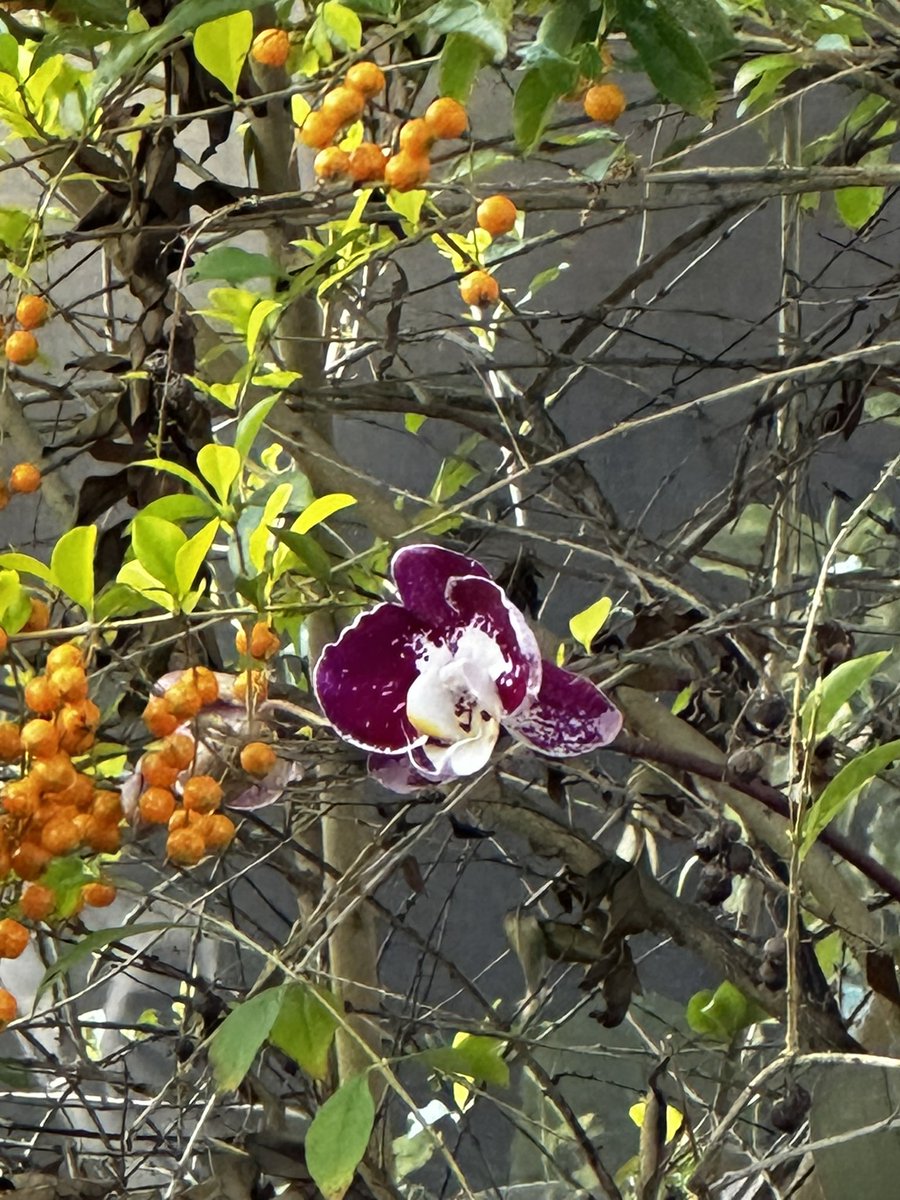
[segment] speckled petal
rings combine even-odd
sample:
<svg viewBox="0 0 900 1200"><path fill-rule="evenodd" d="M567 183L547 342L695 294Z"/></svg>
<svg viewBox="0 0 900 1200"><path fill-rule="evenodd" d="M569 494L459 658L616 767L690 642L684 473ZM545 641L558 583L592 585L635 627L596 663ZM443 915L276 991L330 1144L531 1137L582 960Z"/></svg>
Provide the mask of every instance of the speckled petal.
<svg viewBox="0 0 900 1200"><path fill-rule="evenodd" d="M435 783L416 770L407 755L394 756L383 754L373 753L368 756L367 767L369 774L386 789L399 794L409 794L434 787Z"/></svg>
<svg viewBox="0 0 900 1200"><path fill-rule="evenodd" d="M342 738L364 750L396 754L423 740L406 718L406 701L408 690L418 674L417 643L421 644L425 634L423 624L399 605L383 604L359 615L321 655L314 674L314 688L323 712Z"/></svg>
<svg viewBox="0 0 900 1200"><path fill-rule="evenodd" d="M456 620L463 628L483 631L499 648L506 661L505 669L494 677L505 718L513 716L538 694L542 675L542 666L538 644L522 613L511 603L501 587L491 580L468 576L451 579L448 584L447 597L456 615Z"/></svg>
<svg viewBox="0 0 900 1200"><path fill-rule="evenodd" d="M589 681L544 661L542 683L538 697L518 716L504 723L512 735L545 755L563 757L578 755L610 743L618 734L622 725L622 716L602 692Z"/></svg>
<svg viewBox="0 0 900 1200"><path fill-rule="evenodd" d="M488 580L491 576L480 563L466 556L438 546L417 544L401 548L394 554L391 564L392 574L404 607L429 626L443 625L454 620L454 615L445 598L449 580L458 576L473 576Z"/></svg>

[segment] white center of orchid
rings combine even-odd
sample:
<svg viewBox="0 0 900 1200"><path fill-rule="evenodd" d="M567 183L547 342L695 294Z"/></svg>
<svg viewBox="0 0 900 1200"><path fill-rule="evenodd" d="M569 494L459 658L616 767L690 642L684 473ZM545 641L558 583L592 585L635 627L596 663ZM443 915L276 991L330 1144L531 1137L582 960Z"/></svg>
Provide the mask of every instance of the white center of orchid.
<svg viewBox="0 0 900 1200"><path fill-rule="evenodd" d="M469 627L462 633L455 646L425 644L420 662L420 672L407 693L406 714L413 727L428 739L423 749L438 772L448 769L455 775L465 775L478 771L488 762L499 734L502 708L495 681L511 666L497 643L481 630Z"/></svg>

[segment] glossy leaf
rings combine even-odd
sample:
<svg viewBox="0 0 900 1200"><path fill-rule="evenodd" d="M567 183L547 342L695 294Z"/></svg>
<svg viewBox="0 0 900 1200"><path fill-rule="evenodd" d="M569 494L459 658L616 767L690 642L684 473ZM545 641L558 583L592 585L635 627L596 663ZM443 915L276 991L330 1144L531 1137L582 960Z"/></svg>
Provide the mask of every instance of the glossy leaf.
<svg viewBox="0 0 900 1200"><path fill-rule="evenodd" d="M51 567L53 581L60 590L83 609L89 616L93 604L95 587L94 576L94 556L98 530L93 525L76 527L59 537L51 556Z"/></svg>
<svg viewBox="0 0 900 1200"><path fill-rule="evenodd" d="M248 538L248 550L250 562L257 572L262 572L265 564L265 557L270 537L270 528L281 515L291 498L293 490L291 483L282 483L276 487L268 498L260 516L258 524ZM244 510L250 513L259 509Z"/></svg>
<svg viewBox="0 0 900 1200"><path fill-rule="evenodd" d="M804 738L821 737L828 733L841 708L852 698L890 655L890 651L881 651L852 659L838 665L825 677L817 681L802 707L800 715L801 731Z"/></svg>
<svg viewBox="0 0 900 1200"><path fill-rule="evenodd" d="M365 1153L374 1124L375 1106L367 1078L364 1074L347 1079L318 1110L307 1132L305 1145L307 1169L326 1200L341 1200L349 1188L357 1168Z"/></svg>
<svg viewBox="0 0 900 1200"><path fill-rule="evenodd" d="M661 1L651 8L644 0L618 0L617 10L619 22L651 80L664 98L699 116L710 117L716 108L716 92L709 66L689 33Z"/></svg>
<svg viewBox="0 0 900 1200"><path fill-rule="evenodd" d="M186 535L173 523L139 513L132 522L132 544L137 561L152 577L162 583L173 596L179 592L175 568L176 553L187 541Z"/></svg>
<svg viewBox="0 0 900 1200"><path fill-rule="evenodd" d="M708 989L702 990L691 997L686 1009L686 1019L691 1029L702 1036L722 1042L729 1042L744 1028L766 1018L767 1014L730 982L724 981L714 992Z"/></svg>
<svg viewBox="0 0 900 1200"><path fill-rule="evenodd" d="M190 590L199 571L209 553L220 526L219 519L215 518L185 542L178 550L175 557L175 574L179 598L184 599Z"/></svg>
<svg viewBox="0 0 900 1200"><path fill-rule="evenodd" d="M483 49L484 54L492 61L501 61L507 54L506 27L496 6L483 3L478 0L441 0L422 15L422 21L427 24L429 31L435 34L463 33L478 43Z"/></svg>
<svg viewBox="0 0 900 1200"><path fill-rule="evenodd" d="M223 280L232 285L239 285L258 278L280 278L282 274L281 268L275 261L266 255L247 251L237 247L221 246L199 255L189 276L191 282L210 280Z"/></svg>
<svg viewBox="0 0 900 1200"><path fill-rule="evenodd" d="M305 1071L315 1079L324 1080L328 1074L330 1050L339 1021L335 1008L336 1000L323 990L298 981L284 986L281 1008L269 1034L271 1042L291 1057Z"/></svg>
<svg viewBox="0 0 900 1200"><path fill-rule="evenodd" d="M205 480L209 483L223 505L228 504L233 484L240 474L242 463L242 457L238 450L231 446L212 443L202 446L197 455L197 465Z"/></svg>
<svg viewBox="0 0 900 1200"><path fill-rule="evenodd" d="M267 1038L279 1014L286 985L264 990L255 996L238 1004L228 1015L211 1037L208 1048L208 1054L217 1091L231 1091L239 1086Z"/></svg>
<svg viewBox="0 0 900 1200"><path fill-rule="evenodd" d="M587 654L591 654L591 645L598 632L602 629L612 609L612 600L606 596L602 598L572 617L569 622L569 628L572 635L584 648Z"/></svg>
<svg viewBox="0 0 900 1200"><path fill-rule="evenodd" d="M31 603L28 593L22 585L18 573L11 570L0 570L0 625L7 634L18 632L27 621L31 611Z"/></svg>
<svg viewBox="0 0 900 1200"><path fill-rule="evenodd" d="M234 446L235 450L242 459L248 456L262 426L269 414L281 398L280 395L273 395L257 403L244 414L238 422L235 433Z"/></svg>
<svg viewBox="0 0 900 1200"><path fill-rule="evenodd" d="M314 500L292 524L292 531L301 534L305 534L315 526L327 520L336 513L357 503L356 499L351 495L344 493L332 493Z"/></svg>
<svg viewBox="0 0 900 1200"><path fill-rule="evenodd" d="M895 740L858 755L842 767L830 781L810 809L804 823L801 854L804 858L821 833L858 795L862 789L881 771L896 761L900 761L900 740Z"/></svg>
<svg viewBox="0 0 900 1200"><path fill-rule="evenodd" d="M253 354L261 335L271 328L270 318L282 310L283 305L279 301L263 299L258 301L254 306L249 316L246 333L246 341L248 352Z"/></svg>
<svg viewBox="0 0 900 1200"><path fill-rule="evenodd" d="M359 49L362 42L362 26L359 16L349 7L334 0L330 0L322 5L321 17L329 39L337 48L346 52L351 52Z"/></svg>
<svg viewBox="0 0 900 1200"><path fill-rule="evenodd" d="M509 1083L509 1067L502 1057L507 1045L502 1039L482 1035L464 1034L455 1038L452 1046L438 1047L423 1053L422 1058L429 1066L446 1074L460 1075L479 1083L488 1083L506 1087Z"/></svg>
<svg viewBox="0 0 900 1200"><path fill-rule="evenodd" d="M52 570L44 563L30 555L16 552L0 553L0 568L6 568L22 573L32 575L48 583L53 583Z"/></svg>
<svg viewBox="0 0 900 1200"><path fill-rule="evenodd" d="M245 8L205 23L198 27L193 39L193 49L198 62L215 78L222 82L232 97L236 94L239 78L253 39L253 18L251 12Z"/></svg>
<svg viewBox="0 0 900 1200"><path fill-rule="evenodd" d="M210 500L210 494L199 477L186 468L180 465L161 458L154 458L147 460L140 460L134 465L143 466L158 471L162 471L179 478L189 486L200 496Z"/></svg>
<svg viewBox="0 0 900 1200"><path fill-rule="evenodd" d="M439 68L439 88L441 95L452 97L464 104L468 101L478 72L485 63L487 57L481 42L464 32L447 35L441 54Z"/></svg>
<svg viewBox="0 0 900 1200"><path fill-rule="evenodd" d="M516 91L513 107L514 134L516 143L523 153L529 154L539 142L556 103L564 89L551 84L540 68L532 68L525 73Z"/></svg>

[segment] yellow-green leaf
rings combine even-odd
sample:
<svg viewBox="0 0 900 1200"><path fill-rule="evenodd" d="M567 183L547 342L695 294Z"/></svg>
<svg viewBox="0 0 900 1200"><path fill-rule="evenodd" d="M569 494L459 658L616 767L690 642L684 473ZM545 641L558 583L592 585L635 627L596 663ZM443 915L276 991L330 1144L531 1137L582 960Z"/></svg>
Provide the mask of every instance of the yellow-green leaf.
<svg viewBox="0 0 900 1200"><path fill-rule="evenodd" d="M292 526L292 530L301 534L306 533L316 525L326 520L337 512L358 502L350 494L334 493L319 498L313 501L295 521Z"/></svg>
<svg viewBox="0 0 900 1200"><path fill-rule="evenodd" d="M315 1183L326 1200L342 1200L352 1182L357 1167L365 1154L374 1123L375 1107L366 1075L362 1074L345 1081L318 1110L307 1132L305 1144L306 1165Z"/></svg>
<svg viewBox="0 0 900 1200"><path fill-rule="evenodd" d="M204 478L211 486L223 505L228 503L232 486L240 473L242 462L242 456L235 447L211 443L201 447L197 455L197 465Z"/></svg>
<svg viewBox="0 0 900 1200"><path fill-rule="evenodd" d="M584 648L586 653L591 654L591 645L598 632L602 629L612 609L612 602L610 598L604 597L587 608L576 614L570 619L569 628L572 635Z"/></svg>
<svg viewBox="0 0 900 1200"><path fill-rule="evenodd" d="M253 39L253 18L250 11L242 10L201 25L196 31L193 41L193 47L197 60L209 73L222 82L231 95L235 95L242 68Z"/></svg>
<svg viewBox="0 0 900 1200"><path fill-rule="evenodd" d="M54 584L90 616L93 603L95 587L94 566L94 555L97 536L96 525L75 527L60 537L55 546L51 556L51 568Z"/></svg>

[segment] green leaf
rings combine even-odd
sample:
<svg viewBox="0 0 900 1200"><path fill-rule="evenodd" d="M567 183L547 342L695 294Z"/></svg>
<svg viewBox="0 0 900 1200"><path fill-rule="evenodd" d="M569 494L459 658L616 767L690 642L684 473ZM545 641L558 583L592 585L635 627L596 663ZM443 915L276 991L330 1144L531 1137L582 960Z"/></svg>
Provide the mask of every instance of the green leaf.
<svg viewBox="0 0 900 1200"><path fill-rule="evenodd" d="M256 528L250 534L248 540L248 552L251 565L260 573L264 570L266 553L270 536L270 528L281 515L291 498L293 491L292 485L286 482L277 486L267 500ZM246 512L254 511L249 508Z"/></svg>
<svg viewBox="0 0 900 1200"><path fill-rule="evenodd" d="M612 600L606 596L602 598L572 617L569 622L569 628L572 635L584 648L587 654L591 654L591 645L596 635L602 628L612 610Z"/></svg>
<svg viewBox="0 0 900 1200"><path fill-rule="evenodd" d="M232 486L240 474L242 463L242 456L238 450L231 446L210 443L201 447L197 455L198 468L223 505L228 504Z"/></svg>
<svg viewBox="0 0 900 1200"><path fill-rule="evenodd" d="M327 520L337 512L357 503L356 499L351 495L344 493L333 493L321 497L313 501L293 523L291 527L292 531L301 534L307 533L315 526Z"/></svg>
<svg viewBox="0 0 900 1200"><path fill-rule="evenodd" d="M714 992L708 989L699 992L692 996L686 1008L686 1019L691 1029L702 1036L721 1042L730 1042L741 1030L766 1018L767 1014L730 982L725 981Z"/></svg>
<svg viewBox="0 0 900 1200"><path fill-rule="evenodd" d="M848 702L890 655L891 651L880 651L841 663L822 679L818 680L803 705L800 713L801 731L804 739L821 737L828 733L842 706Z"/></svg>
<svg viewBox="0 0 900 1200"><path fill-rule="evenodd" d="M694 38L701 53L708 62L722 58L736 48L738 44L730 22L724 10L716 0L666 0L666 6L671 14Z"/></svg>
<svg viewBox="0 0 900 1200"><path fill-rule="evenodd" d="M876 747L859 755L843 766L831 780L811 807L804 823L800 855L804 858L824 828L842 812L874 777L891 763L900 759L900 739Z"/></svg>
<svg viewBox="0 0 900 1200"><path fill-rule="evenodd" d="M214 518L180 547L176 553L174 565L178 598L183 600L189 592L200 569L207 557L220 527L219 518Z"/></svg>
<svg viewBox="0 0 900 1200"><path fill-rule="evenodd" d="M618 0L617 10L620 23L647 74L662 96L694 114L708 119L716 109L716 91L709 67L687 30L675 18L661 0L652 8L643 0Z"/></svg>
<svg viewBox="0 0 900 1200"><path fill-rule="evenodd" d="M547 79L540 68L532 68L523 75L515 94L513 109L513 121L515 141L524 154L530 153L539 142L556 102L565 89L556 86Z"/></svg>
<svg viewBox="0 0 900 1200"><path fill-rule="evenodd" d="M100 592L95 603L94 616L97 621L101 622L113 617L131 616L145 611L155 602L133 587L124 582L117 581L107 585ZM136 563L131 565L140 567Z"/></svg>
<svg viewBox="0 0 900 1200"><path fill-rule="evenodd" d="M210 501L197 496L179 493L160 497L147 504L141 511L142 515L154 516L175 523L200 518L209 518L215 511Z"/></svg>
<svg viewBox="0 0 900 1200"><path fill-rule="evenodd" d="M208 1044L208 1054L217 1091L232 1091L240 1085L258 1052L268 1037L279 1014L286 984L264 991L236 1006L213 1034Z"/></svg>
<svg viewBox="0 0 900 1200"><path fill-rule="evenodd" d="M171 595L176 596L179 590L175 570L176 553L187 541L186 535L173 523L139 513L132 522L131 529L132 544L137 561L152 577L164 585Z"/></svg>
<svg viewBox="0 0 900 1200"><path fill-rule="evenodd" d="M307 1169L326 1200L342 1200L365 1153L374 1123L375 1107L366 1074L362 1074L345 1081L318 1110L307 1132L305 1146Z"/></svg>
<svg viewBox="0 0 900 1200"><path fill-rule="evenodd" d="M244 414L238 422L235 433L234 448L242 459L247 457L263 424L271 411L281 398L277 393L257 403Z"/></svg>
<svg viewBox="0 0 900 1200"><path fill-rule="evenodd" d="M333 0L329 0L322 5L321 16L329 41L340 50L351 52L359 49L362 42L362 26L359 16L350 8Z"/></svg>
<svg viewBox="0 0 900 1200"><path fill-rule="evenodd" d="M324 1080L328 1073L330 1050L339 1021L335 1008L336 999L325 991L306 983L285 984L281 1008L269 1034L271 1042L297 1062L300 1067L315 1079Z"/></svg>
<svg viewBox="0 0 900 1200"><path fill-rule="evenodd" d="M477 0L440 0L437 4L423 13L421 19L433 34L464 33L479 44L484 54L492 61L499 61L506 57L507 49L506 25L495 7L481 3Z"/></svg>
<svg viewBox="0 0 900 1200"><path fill-rule="evenodd" d="M837 210L844 224L852 230L857 230L867 223L879 210L883 204L886 190L884 186L874 186L870 187L850 187L835 190L835 202Z"/></svg>
<svg viewBox="0 0 900 1200"><path fill-rule="evenodd" d="M249 252L236 247L222 246L213 249L199 256L189 275L189 282L221 279L232 285L240 285L252 279L263 278L277 279L282 277L283 273L279 265L267 255Z"/></svg>
<svg viewBox="0 0 900 1200"><path fill-rule="evenodd" d="M246 341L248 352L253 354L261 334L267 326L271 329L271 323L269 319L274 314L282 311L283 305L280 301L262 299L258 301L253 307L248 320L246 334Z"/></svg>
<svg viewBox="0 0 900 1200"><path fill-rule="evenodd" d="M211 500L210 494L198 476L180 465L161 458L155 458L147 460L140 460L133 465L147 467L158 471L162 471L177 477L188 484L199 496Z"/></svg>
<svg viewBox="0 0 900 1200"><path fill-rule="evenodd" d="M57 897L55 911L57 915L67 918L74 913L79 904L81 890L84 885L97 879L97 872L89 869L84 859L71 855L65 855L53 859L38 881L43 885L53 889Z"/></svg>
<svg viewBox="0 0 900 1200"><path fill-rule="evenodd" d="M6 633L17 633L27 621L31 611L31 603L27 592L21 583L17 572L10 570L0 570L0 625Z"/></svg>
<svg viewBox="0 0 900 1200"><path fill-rule="evenodd" d="M16 552L0 553L0 568L8 568L14 571L32 575L48 583L53 583L52 570L44 563L29 555Z"/></svg>
<svg viewBox="0 0 900 1200"><path fill-rule="evenodd" d="M447 35L441 54L439 68L439 91L442 96L449 96L464 104L468 101L478 72L487 60L482 43L463 31Z"/></svg>
<svg viewBox="0 0 900 1200"><path fill-rule="evenodd" d="M507 1045L502 1039L479 1035L465 1035L456 1040L454 1045L435 1048L424 1052L421 1057L431 1067L445 1074L460 1075L479 1083L489 1083L504 1087L509 1086L509 1067L502 1057Z"/></svg>
<svg viewBox="0 0 900 1200"><path fill-rule="evenodd" d="M132 560L123 564L118 573L116 583L125 586L128 590L143 596L152 603L161 607L170 612L176 612L177 605L173 592L148 572L146 568L137 560ZM105 611L106 605L98 606L98 611Z"/></svg>
<svg viewBox="0 0 900 1200"><path fill-rule="evenodd" d="M95 594L94 558L97 535L97 527L92 525L75 527L60 537L53 550L51 557L51 571L55 585L90 616Z"/></svg>
<svg viewBox="0 0 900 1200"><path fill-rule="evenodd" d="M215 78L222 82L232 96L236 94L239 78L253 39L253 18L250 11L244 9L203 24L197 29L193 39L193 49L198 62Z"/></svg>
<svg viewBox="0 0 900 1200"><path fill-rule="evenodd" d="M273 563L273 577L278 579L285 571L297 567L306 574L323 582L327 582L331 574L331 559L312 536L298 533L294 531L271 528L270 532L282 546ZM287 551L295 557L292 563Z"/></svg>
<svg viewBox="0 0 900 1200"><path fill-rule="evenodd" d="M166 922L138 924L133 923L122 926L104 929L88 934L69 949L60 954L54 963L46 969L38 987L36 998L38 1001L56 979L63 977L75 966L84 959L95 952L124 939L173 928L173 924Z"/></svg>

